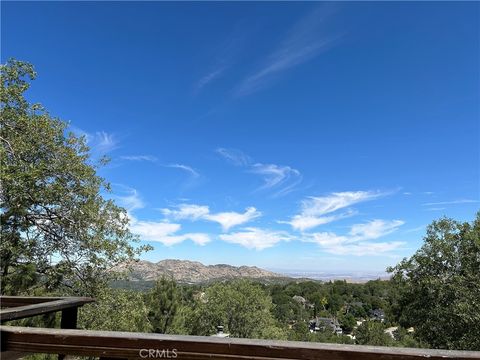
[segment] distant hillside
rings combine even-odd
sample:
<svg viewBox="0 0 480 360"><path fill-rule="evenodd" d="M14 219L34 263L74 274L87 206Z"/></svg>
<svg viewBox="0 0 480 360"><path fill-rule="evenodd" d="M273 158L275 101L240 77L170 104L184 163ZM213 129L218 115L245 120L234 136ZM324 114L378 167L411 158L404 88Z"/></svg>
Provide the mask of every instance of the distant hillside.
<svg viewBox="0 0 480 360"><path fill-rule="evenodd" d="M261 279L277 279L288 278L284 275L272 272L253 266L243 266L237 267L225 264L209 265L207 266L199 262L184 260L174 260L168 259L154 263L147 261L140 261L119 266L114 270L121 271L130 269L129 278L134 281L153 281L163 276L170 277L179 282L192 284L208 282L214 280L229 280L238 278Z"/></svg>

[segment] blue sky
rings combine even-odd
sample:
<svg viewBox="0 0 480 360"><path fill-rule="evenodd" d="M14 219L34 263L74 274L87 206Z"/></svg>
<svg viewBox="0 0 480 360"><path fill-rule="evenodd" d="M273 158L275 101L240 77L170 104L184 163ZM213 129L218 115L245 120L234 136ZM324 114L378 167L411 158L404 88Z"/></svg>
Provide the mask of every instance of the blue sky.
<svg viewBox="0 0 480 360"><path fill-rule="evenodd" d="M72 131L86 135L95 158L106 153L113 161L100 173L112 183L113 197L129 210L132 230L155 248L143 258L154 261L166 258L194 259L209 264L255 265L267 268L327 272L378 272L412 254L421 244L426 224L444 215L469 222L479 208L479 2L448 2L270 3L232 3L200 2L190 3L2 2L2 64L10 57L33 62L39 75L28 93L29 100L42 103L54 115L70 122Z"/></svg>

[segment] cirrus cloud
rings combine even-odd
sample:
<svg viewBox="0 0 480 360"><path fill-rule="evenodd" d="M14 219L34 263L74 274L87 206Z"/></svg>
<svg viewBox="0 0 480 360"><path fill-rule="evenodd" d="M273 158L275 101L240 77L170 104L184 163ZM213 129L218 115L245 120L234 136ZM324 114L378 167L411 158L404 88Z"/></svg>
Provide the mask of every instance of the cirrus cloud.
<svg viewBox="0 0 480 360"><path fill-rule="evenodd" d="M120 156L120 159L130 161L144 161L153 162L157 161L157 158L151 155L123 155L125 156Z"/></svg>
<svg viewBox="0 0 480 360"><path fill-rule="evenodd" d="M384 220L376 219L366 223L352 225L348 234L344 235L339 235L332 232L320 232L308 234L304 234L304 241L316 243L329 253L344 255L354 255L358 256L367 255L376 255L396 249L406 243L401 241L383 242L378 242L372 241L395 232L398 228L404 224L404 221L398 220Z"/></svg>
<svg viewBox="0 0 480 360"><path fill-rule="evenodd" d="M333 14L334 10L332 6L322 6L310 12L294 25L280 44L270 54L256 72L252 73L241 82L234 90L234 96L243 96L248 95L265 88L278 76L282 73L313 59L321 53L330 49L342 35L327 32L326 20Z"/></svg>
<svg viewBox="0 0 480 360"><path fill-rule="evenodd" d="M303 178L300 171L289 166L273 164L254 163L251 157L236 149L217 148L216 152L222 156L225 160L234 165L246 168L247 172L262 176L263 184L254 191L270 190L274 191L273 197L279 197L287 194L294 190L296 186L302 182Z"/></svg>
<svg viewBox="0 0 480 360"><path fill-rule="evenodd" d="M159 209L165 216L176 220L180 220L184 219L193 221L204 220L219 223L224 231L227 231L234 227L251 221L263 215L255 207L247 207L243 213L235 212L227 212L211 213L208 206L191 204L182 204L173 209Z"/></svg>
<svg viewBox="0 0 480 360"><path fill-rule="evenodd" d="M334 221L350 216L354 215L356 211L350 210L343 213L325 216L355 204L375 199L387 194L387 193L376 191L348 191L344 192L334 192L328 195L320 197L309 197L301 202L301 209L300 213L292 217L290 221L285 221L282 223L287 223L291 225L293 229L303 231Z"/></svg>
<svg viewBox="0 0 480 360"><path fill-rule="evenodd" d="M288 233L279 231L266 230L258 228L250 227L237 232L226 234L222 234L218 237L223 241L231 243L238 244L245 247L249 249L262 250L271 247L280 242L285 241L289 241L293 239Z"/></svg>
<svg viewBox="0 0 480 360"><path fill-rule="evenodd" d="M179 169L188 173L192 176L196 178L200 176L200 174L195 170L191 167L187 165L181 164L168 164L163 166L166 166L164 167Z"/></svg>
<svg viewBox="0 0 480 360"><path fill-rule="evenodd" d="M133 233L139 235L142 240L159 242L167 246L171 246L180 243L184 241L189 240L199 245L204 245L211 241L210 236L204 233L190 233L180 234L176 233L182 228L180 224L163 221L139 221L135 219L131 219L131 224L130 228Z"/></svg>
<svg viewBox="0 0 480 360"><path fill-rule="evenodd" d="M186 219L193 220L198 220L208 215L210 211L208 206L197 205L193 204L180 204L174 210L166 208L160 210L165 216L178 220Z"/></svg>

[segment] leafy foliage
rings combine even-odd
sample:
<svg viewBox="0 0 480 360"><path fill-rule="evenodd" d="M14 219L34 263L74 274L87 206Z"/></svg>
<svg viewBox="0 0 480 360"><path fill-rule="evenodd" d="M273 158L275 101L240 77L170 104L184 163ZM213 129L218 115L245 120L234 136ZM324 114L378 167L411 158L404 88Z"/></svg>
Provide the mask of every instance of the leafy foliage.
<svg viewBox="0 0 480 360"><path fill-rule="evenodd" d="M413 326L417 338L435 348L480 350L480 212L473 223L462 223L446 218L434 222L428 227L423 246L409 259L405 259L389 271L394 273L393 280L399 295L396 304L396 314L401 324L406 327Z"/></svg>
<svg viewBox="0 0 480 360"><path fill-rule="evenodd" d="M277 326L271 312L273 307L271 298L259 285L246 280L240 280L227 283L218 283L208 287L203 295L198 299L195 311L193 321L191 321L193 334L198 335L210 335L215 333L218 325L225 326L225 332L230 333L232 337L255 338L260 338L283 337L280 330Z"/></svg>
<svg viewBox="0 0 480 360"><path fill-rule="evenodd" d="M116 264L133 258L146 248L141 247L135 248L130 244L137 239L128 230L128 219L125 210L115 205L113 201L104 199L100 193L110 190L108 184L96 174L97 167L103 164L105 160L96 165L90 163L89 149L86 145L84 137L77 137L72 133L66 134L67 124L52 116L39 104L29 104L23 95L29 87L29 80L33 80L36 75L31 64L9 59L6 65L1 66L0 162L1 168L0 178L2 185L0 196L1 203L0 218L1 225L0 268L2 294L17 294L41 287L47 290L68 294L94 294L104 285L111 274L107 271Z"/></svg>
<svg viewBox="0 0 480 360"><path fill-rule="evenodd" d="M94 330L129 331L140 332L151 332L152 328L148 316L148 312L141 294L137 292L129 290L113 289L102 289L97 295L96 302L85 305L80 309L78 323L79 328Z"/></svg>
<svg viewBox="0 0 480 360"><path fill-rule="evenodd" d="M356 325L356 320L354 316L350 313L346 313L348 314L342 314L339 319L342 328L344 332L348 333L352 332Z"/></svg>
<svg viewBox="0 0 480 360"><path fill-rule="evenodd" d="M178 310L181 305L181 297L180 290L175 281L167 278L162 278L157 281L153 289L145 295L145 299L148 306L148 317L153 328L153 332L160 333L169 333L170 329Z"/></svg>
<svg viewBox="0 0 480 360"><path fill-rule="evenodd" d="M358 344L366 345L383 346L387 346L392 345L392 339L389 335L384 332L384 326L381 322L373 321L365 321L357 328L355 332L356 340Z"/></svg>

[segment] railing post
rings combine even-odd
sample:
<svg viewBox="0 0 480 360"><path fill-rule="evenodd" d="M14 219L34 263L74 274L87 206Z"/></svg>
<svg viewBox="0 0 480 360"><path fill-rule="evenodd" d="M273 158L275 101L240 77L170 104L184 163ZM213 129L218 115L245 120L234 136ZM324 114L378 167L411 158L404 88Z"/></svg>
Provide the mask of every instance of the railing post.
<svg viewBox="0 0 480 360"><path fill-rule="evenodd" d="M63 329L76 329L77 323L78 308L76 307L72 307L74 308L70 308L62 310L61 317L61 326L59 326ZM65 360L65 357L66 358L64 354L59 354L58 356L58 360Z"/></svg>
<svg viewBox="0 0 480 360"><path fill-rule="evenodd" d="M72 307L74 308L70 308L62 310L61 323L61 328L64 329L76 329L77 323L77 318L78 308L76 307Z"/></svg>

